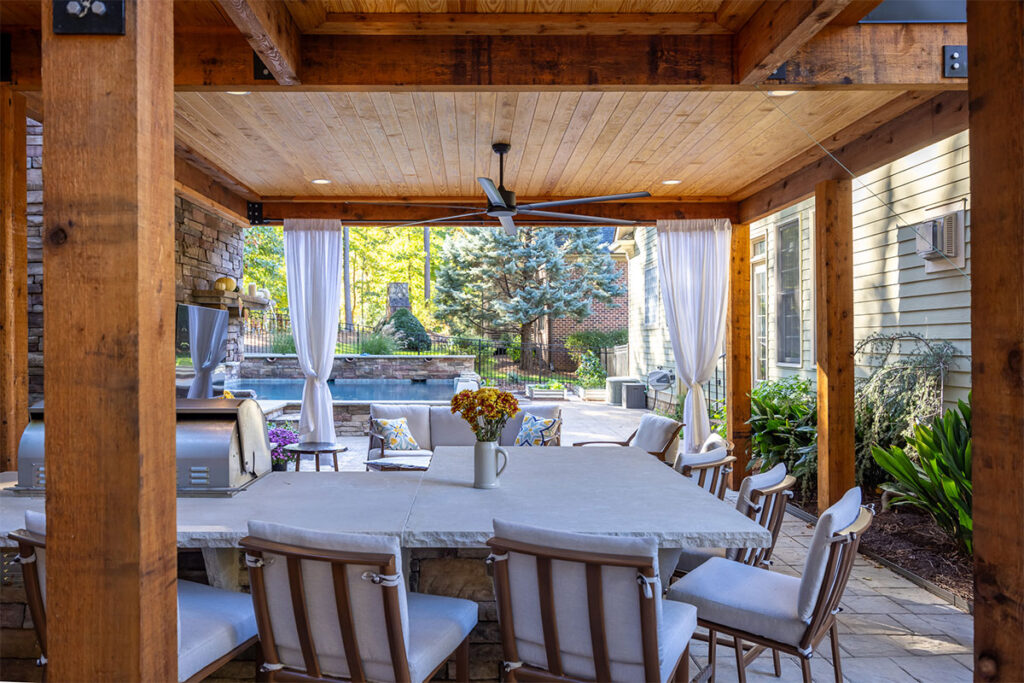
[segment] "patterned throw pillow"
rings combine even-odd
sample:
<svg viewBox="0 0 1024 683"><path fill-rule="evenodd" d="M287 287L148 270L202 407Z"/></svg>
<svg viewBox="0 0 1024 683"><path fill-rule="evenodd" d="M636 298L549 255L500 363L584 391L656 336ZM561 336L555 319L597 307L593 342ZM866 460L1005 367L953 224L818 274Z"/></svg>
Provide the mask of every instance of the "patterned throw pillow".
<svg viewBox="0 0 1024 683"><path fill-rule="evenodd" d="M525 413L520 431L515 440L514 446L546 446L556 436L559 418L543 419L529 413Z"/></svg>
<svg viewBox="0 0 1024 683"><path fill-rule="evenodd" d="M412 435L409 427L407 418L401 417L402 418L382 419L377 419L376 422L379 433L383 435L387 450L417 450L420 448L416 440Z"/></svg>

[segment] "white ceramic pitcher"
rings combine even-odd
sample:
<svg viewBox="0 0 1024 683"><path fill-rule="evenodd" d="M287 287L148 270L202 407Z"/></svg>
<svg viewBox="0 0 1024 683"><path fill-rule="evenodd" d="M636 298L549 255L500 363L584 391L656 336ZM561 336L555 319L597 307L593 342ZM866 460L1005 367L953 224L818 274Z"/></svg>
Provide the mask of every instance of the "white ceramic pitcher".
<svg viewBox="0 0 1024 683"><path fill-rule="evenodd" d="M499 477L508 464L508 452L494 442L485 442L477 441L474 448L474 488L485 489L495 488L499 486ZM498 464L499 455L503 457L503 462L499 468Z"/></svg>

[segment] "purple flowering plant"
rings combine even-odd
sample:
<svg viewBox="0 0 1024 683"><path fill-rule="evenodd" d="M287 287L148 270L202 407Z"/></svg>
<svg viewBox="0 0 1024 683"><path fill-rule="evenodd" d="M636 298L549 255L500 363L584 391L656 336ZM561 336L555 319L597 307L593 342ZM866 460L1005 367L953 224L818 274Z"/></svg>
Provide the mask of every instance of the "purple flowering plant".
<svg viewBox="0 0 1024 683"><path fill-rule="evenodd" d="M271 451L271 460L273 464L287 464L296 460L297 454L289 453L285 451L283 447L300 441L299 434L291 428L282 426L273 426L268 429L268 438L271 443L277 444L275 448Z"/></svg>

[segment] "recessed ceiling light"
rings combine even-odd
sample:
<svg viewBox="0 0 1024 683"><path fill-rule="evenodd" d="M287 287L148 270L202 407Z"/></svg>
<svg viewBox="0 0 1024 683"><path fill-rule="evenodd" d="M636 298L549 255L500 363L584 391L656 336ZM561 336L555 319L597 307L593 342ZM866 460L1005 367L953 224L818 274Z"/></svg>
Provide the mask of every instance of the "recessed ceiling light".
<svg viewBox="0 0 1024 683"><path fill-rule="evenodd" d="M332 182L328 179L318 178L319 179L314 179L311 181L313 184L324 185L329 184Z"/></svg>
<svg viewBox="0 0 1024 683"><path fill-rule="evenodd" d="M661 184L666 185L676 185L681 184L682 181L677 179L668 179L670 180L665 180L661 181Z"/></svg>
<svg viewBox="0 0 1024 683"><path fill-rule="evenodd" d="M767 95L771 97L784 97L792 95L797 93L799 91L791 90L771 90L767 91Z"/></svg>
<svg viewBox="0 0 1024 683"><path fill-rule="evenodd" d="M250 91L227 91L227 94L234 95L246 95L250 94Z"/></svg>

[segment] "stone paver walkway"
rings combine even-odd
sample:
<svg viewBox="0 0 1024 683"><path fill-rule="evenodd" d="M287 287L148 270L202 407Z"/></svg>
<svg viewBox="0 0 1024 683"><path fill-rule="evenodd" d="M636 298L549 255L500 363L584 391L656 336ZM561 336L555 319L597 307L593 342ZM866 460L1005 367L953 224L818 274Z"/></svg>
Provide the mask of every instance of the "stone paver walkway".
<svg viewBox="0 0 1024 683"><path fill-rule="evenodd" d="M972 617L927 591L860 555L857 560L842 603L843 612L839 616L841 659L845 680L853 682L904 682L949 683L972 680ZM571 445L574 441L608 439L623 440L632 432L644 411L630 410L595 403L561 402L563 410L562 444ZM793 516L787 516L776 550L774 570L796 576L800 574L807 546L814 528ZM748 681L801 681L799 664L794 657L782 655L782 678L774 678L771 656L766 653L747 668ZM341 438L350 449L341 459L341 468L348 470L363 470L368 438ZM814 680L833 681L832 654L826 637L812 660ZM733 650L719 646L717 653L718 681L736 680ZM694 640L690 648L697 665L707 664L707 645ZM315 469L311 459L302 462L302 470Z"/></svg>

